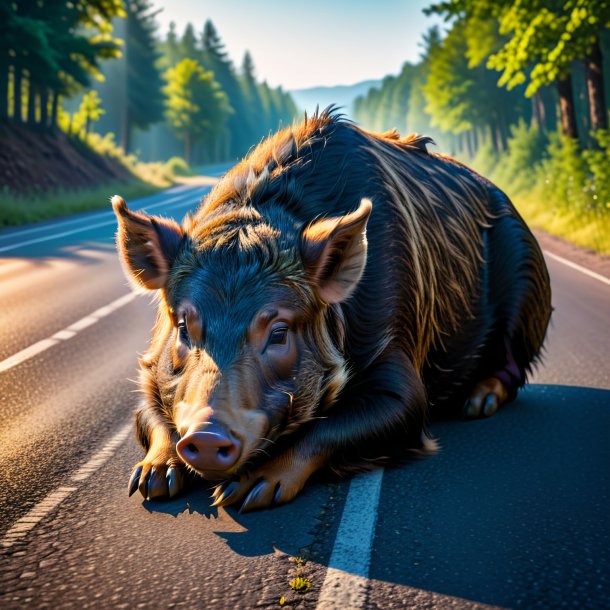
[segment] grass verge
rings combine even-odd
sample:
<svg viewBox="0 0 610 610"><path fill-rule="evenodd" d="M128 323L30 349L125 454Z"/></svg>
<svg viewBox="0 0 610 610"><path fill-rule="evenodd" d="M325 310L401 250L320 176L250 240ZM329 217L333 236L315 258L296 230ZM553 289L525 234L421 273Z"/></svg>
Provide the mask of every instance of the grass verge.
<svg viewBox="0 0 610 610"><path fill-rule="evenodd" d="M103 208L109 208L109 197L117 193L127 199L137 198L151 194L166 188L169 184L157 185L135 180L127 182L110 182L106 184L93 187L74 189L60 189L49 192L40 193L16 194L8 190L0 191L0 226L11 226L35 222L91 210Z"/></svg>
<svg viewBox="0 0 610 610"><path fill-rule="evenodd" d="M602 255L610 255L610 229L609 214L603 210L597 209L584 210L580 208L572 208L567 205L556 205L551 201L537 188L528 193L514 196L513 202L525 220L530 226L542 229L548 233L561 237L581 247L593 250Z"/></svg>

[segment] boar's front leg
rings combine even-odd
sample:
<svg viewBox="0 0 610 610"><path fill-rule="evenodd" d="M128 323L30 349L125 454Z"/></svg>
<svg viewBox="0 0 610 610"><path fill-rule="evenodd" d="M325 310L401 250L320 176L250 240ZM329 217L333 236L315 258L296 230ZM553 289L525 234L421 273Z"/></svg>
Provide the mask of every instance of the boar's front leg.
<svg viewBox="0 0 610 610"><path fill-rule="evenodd" d="M309 477L319 468L328 467L341 474L358 472L415 454L434 452L435 444L423 433L427 401L424 386L409 360L398 349L382 357L367 369L354 378L338 403L321 417L308 424L298 435L290 447L237 480L227 481L216 488L214 505L227 505L243 501L240 512L264 508L292 500L300 491Z"/></svg>
<svg viewBox="0 0 610 610"><path fill-rule="evenodd" d="M146 404L136 412L136 429L138 438L147 451L146 456L135 467L129 482L129 493L130 497L138 489L145 499L168 497L172 498L184 488L184 467L175 450L176 443L179 437L175 429L155 406Z"/></svg>

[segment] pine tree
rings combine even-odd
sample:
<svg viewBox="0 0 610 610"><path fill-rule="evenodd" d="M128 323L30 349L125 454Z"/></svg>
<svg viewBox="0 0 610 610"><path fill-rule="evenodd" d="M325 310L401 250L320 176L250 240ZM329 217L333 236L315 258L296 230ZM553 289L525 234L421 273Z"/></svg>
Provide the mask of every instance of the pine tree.
<svg viewBox="0 0 610 610"><path fill-rule="evenodd" d="M163 119L163 95L161 90L163 86L163 81L156 65L159 59L160 55L155 46L156 24L154 20L158 11L153 11L152 4L149 0L131 0L128 5L126 53L127 59L126 83L127 89L127 100L126 119L122 134L122 147L126 152L130 150L131 133L134 128L146 129L152 124Z"/></svg>
<svg viewBox="0 0 610 610"><path fill-rule="evenodd" d="M220 85L215 81L211 72L206 72L196 59L186 58L167 71L164 76L167 83L164 90L167 97L166 106L166 115L170 126L177 136L184 138L185 146L185 160L190 162L192 148L194 144L203 139L216 137L224 128L226 121L232 110L226 95L221 89Z"/></svg>

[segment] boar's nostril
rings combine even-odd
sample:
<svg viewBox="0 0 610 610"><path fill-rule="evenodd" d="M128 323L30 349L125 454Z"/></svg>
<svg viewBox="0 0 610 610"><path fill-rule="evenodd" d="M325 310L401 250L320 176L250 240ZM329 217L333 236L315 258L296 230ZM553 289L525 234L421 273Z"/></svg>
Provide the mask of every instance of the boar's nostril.
<svg viewBox="0 0 610 610"><path fill-rule="evenodd" d="M197 470L204 472L215 471L225 471L231 468L238 460L242 449L240 441L230 433L215 424L209 424L204 430L187 433L176 445L177 453L183 461Z"/></svg>

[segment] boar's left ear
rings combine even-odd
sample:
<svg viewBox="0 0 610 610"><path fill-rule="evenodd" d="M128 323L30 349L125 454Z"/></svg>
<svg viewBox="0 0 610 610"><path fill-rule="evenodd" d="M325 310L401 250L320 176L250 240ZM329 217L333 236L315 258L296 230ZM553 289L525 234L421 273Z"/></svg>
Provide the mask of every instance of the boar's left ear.
<svg viewBox="0 0 610 610"><path fill-rule="evenodd" d="M150 290L163 288L166 284L171 266L177 254L182 237L182 231L179 225L172 220L136 213L129 210L124 200L116 194L111 200L114 211L118 219L117 246L124 266L129 275L141 286Z"/></svg>
<svg viewBox="0 0 610 610"><path fill-rule="evenodd" d="M363 199L357 210L345 216L326 218L314 222L305 228L302 234L301 251L306 270L320 297L327 303L338 303L349 297L355 288L364 271L367 255L366 225L372 209L372 203L367 199Z"/></svg>

